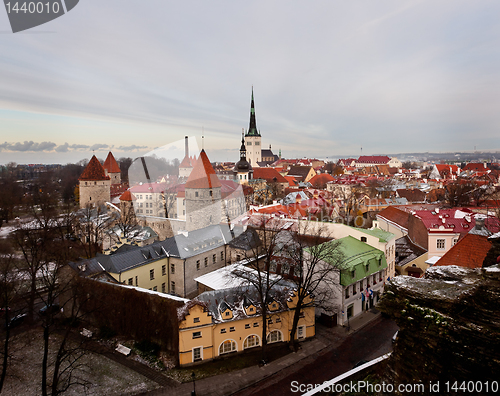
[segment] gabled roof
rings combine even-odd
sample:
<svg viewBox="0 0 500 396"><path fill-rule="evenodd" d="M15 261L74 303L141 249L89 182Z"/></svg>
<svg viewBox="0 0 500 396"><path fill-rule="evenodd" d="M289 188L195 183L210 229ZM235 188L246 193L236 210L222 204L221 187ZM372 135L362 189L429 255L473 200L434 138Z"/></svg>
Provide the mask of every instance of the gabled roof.
<svg viewBox="0 0 500 396"><path fill-rule="evenodd" d="M120 201L135 201L136 199L136 197L132 194L130 190L126 190L120 197Z"/></svg>
<svg viewBox="0 0 500 396"><path fill-rule="evenodd" d="M434 266L446 266L453 265L470 268L481 268L485 257L492 245L486 236L471 234L467 234L440 259Z"/></svg>
<svg viewBox="0 0 500 396"><path fill-rule="evenodd" d="M215 171L209 160L207 155L203 148L198 159L186 183L186 188L191 188L195 189L204 188L214 188L221 187L221 183L217 176Z"/></svg>
<svg viewBox="0 0 500 396"><path fill-rule="evenodd" d="M105 174L104 168L99 161L95 155L93 156L84 170L79 179L81 181L95 181L110 180L110 177Z"/></svg>
<svg viewBox="0 0 500 396"><path fill-rule="evenodd" d="M110 151L103 165L103 167L108 173L120 173L121 171L112 153Z"/></svg>
<svg viewBox="0 0 500 396"><path fill-rule="evenodd" d="M489 169L486 164L487 163L469 163L461 170L466 171L484 171L482 172L489 170Z"/></svg>
<svg viewBox="0 0 500 396"><path fill-rule="evenodd" d="M418 189L397 189L396 191L399 197L404 198L405 198L410 202L425 202L426 198L426 194L422 191Z"/></svg>
<svg viewBox="0 0 500 396"><path fill-rule="evenodd" d="M298 176L302 177L302 179L304 182L312 169L312 167L310 166L301 166L295 165L290 168L287 174L287 175L292 176Z"/></svg>
<svg viewBox="0 0 500 396"><path fill-rule="evenodd" d="M275 177L277 183L287 183L287 180L279 173L273 168L262 168L258 167L260 168L255 168L254 171L253 175L254 179L263 179L267 181L265 182L271 183L275 182L274 179Z"/></svg>
<svg viewBox="0 0 500 396"><path fill-rule="evenodd" d="M321 188L327 184L328 182L336 180L335 179L335 178L329 174L325 173L320 174L314 176L314 177L309 180L309 181L313 187L317 188Z"/></svg>
<svg viewBox="0 0 500 396"><path fill-rule="evenodd" d="M377 214L377 217L381 217L391 222L396 224L405 229L408 230L409 214L396 208L390 206Z"/></svg>
<svg viewBox="0 0 500 396"><path fill-rule="evenodd" d="M373 164L387 164L390 160L391 159L387 156L360 156L356 162L356 163Z"/></svg>

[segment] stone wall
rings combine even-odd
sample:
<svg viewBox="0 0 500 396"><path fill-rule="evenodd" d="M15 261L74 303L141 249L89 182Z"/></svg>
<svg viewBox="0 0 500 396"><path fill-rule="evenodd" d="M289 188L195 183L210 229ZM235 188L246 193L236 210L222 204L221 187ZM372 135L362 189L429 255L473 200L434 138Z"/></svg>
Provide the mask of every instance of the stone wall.
<svg viewBox="0 0 500 396"><path fill-rule="evenodd" d="M204 228L210 225L219 224L221 219L221 188L205 189L186 189L186 226L188 231ZM213 195L209 195L211 191Z"/></svg>
<svg viewBox="0 0 500 396"><path fill-rule="evenodd" d="M106 202L110 202L110 188L111 184L110 180L102 180L98 181L79 181L79 196L80 208L85 208L89 204L93 206L105 203Z"/></svg>
<svg viewBox="0 0 500 396"><path fill-rule="evenodd" d="M444 381L498 381L500 370L500 271L499 265L487 268L475 270L453 266L447 267L435 267L427 270L425 279L399 276L387 284L385 293L378 307L382 311L394 318L400 328L393 355L389 358L386 382L399 383L408 383L438 381L444 386Z"/></svg>

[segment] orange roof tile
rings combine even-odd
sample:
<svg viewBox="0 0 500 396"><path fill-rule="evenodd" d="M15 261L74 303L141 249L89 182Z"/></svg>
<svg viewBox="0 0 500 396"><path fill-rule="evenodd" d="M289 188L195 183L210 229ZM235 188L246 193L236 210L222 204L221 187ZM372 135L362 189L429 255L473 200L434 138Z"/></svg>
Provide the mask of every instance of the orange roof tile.
<svg viewBox="0 0 500 396"><path fill-rule="evenodd" d="M278 172L273 168L266 168L260 167L258 168L254 168L253 177L255 179L264 179L269 183L270 183L274 182L274 178L276 178L276 182L279 183L287 183L287 180Z"/></svg>
<svg viewBox="0 0 500 396"><path fill-rule="evenodd" d="M106 176L105 171L103 167L95 155L91 159L87 166L84 170L79 179L79 180L84 181L93 181L110 180L110 176Z"/></svg>
<svg viewBox="0 0 500 396"><path fill-rule="evenodd" d="M444 266L455 265L470 268L481 268L485 258L492 245L486 236L471 234L467 234L440 259L435 265L438 266Z"/></svg>
<svg viewBox="0 0 500 396"><path fill-rule="evenodd" d="M217 176L215 171L210 162L203 148L198 159L186 183L186 188L214 188L221 187L221 184Z"/></svg>
<svg viewBox="0 0 500 396"><path fill-rule="evenodd" d="M126 190L120 197L120 201L132 201L136 200L136 197L132 194L130 190Z"/></svg>
<svg viewBox="0 0 500 396"><path fill-rule="evenodd" d="M318 174L313 177L309 181L313 187L318 188L325 188L327 183L336 179L331 176L332 175L325 173L321 173L323 174Z"/></svg>
<svg viewBox="0 0 500 396"><path fill-rule="evenodd" d="M119 173L121 172L119 167L112 153L110 151L103 165L104 169L107 170L108 174L111 173Z"/></svg>

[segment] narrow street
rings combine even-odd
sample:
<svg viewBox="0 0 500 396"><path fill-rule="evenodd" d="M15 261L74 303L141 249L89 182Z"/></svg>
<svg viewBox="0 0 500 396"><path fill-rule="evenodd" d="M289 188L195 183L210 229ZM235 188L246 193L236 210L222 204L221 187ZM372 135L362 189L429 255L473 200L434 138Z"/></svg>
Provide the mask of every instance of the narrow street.
<svg viewBox="0 0 500 396"><path fill-rule="evenodd" d="M298 384L318 384L331 379L353 368L359 361L364 360L368 361L384 354L392 350L392 337L398 328L391 319L382 318L368 325L348 338L337 348L326 352L320 355L312 356L300 363L300 367L289 367L271 378L260 382L243 390L233 393L238 396L265 395L276 396L298 394L292 392L291 382L296 380Z"/></svg>

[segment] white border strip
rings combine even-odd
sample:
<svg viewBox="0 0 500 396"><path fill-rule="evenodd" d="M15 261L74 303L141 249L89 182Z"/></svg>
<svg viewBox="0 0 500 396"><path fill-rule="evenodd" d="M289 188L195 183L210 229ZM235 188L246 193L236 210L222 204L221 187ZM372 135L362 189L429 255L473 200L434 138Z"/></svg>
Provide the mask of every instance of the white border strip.
<svg viewBox="0 0 500 396"><path fill-rule="evenodd" d="M325 382L320 386L313 389L302 395L305 396L310 396L322 391L328 387L328 388L344 379L349 377L354 374L365 369L366 368L376 364L388 358L392 353L388 353L368 362L349 371L340 375L329 381Z"/></svg>

